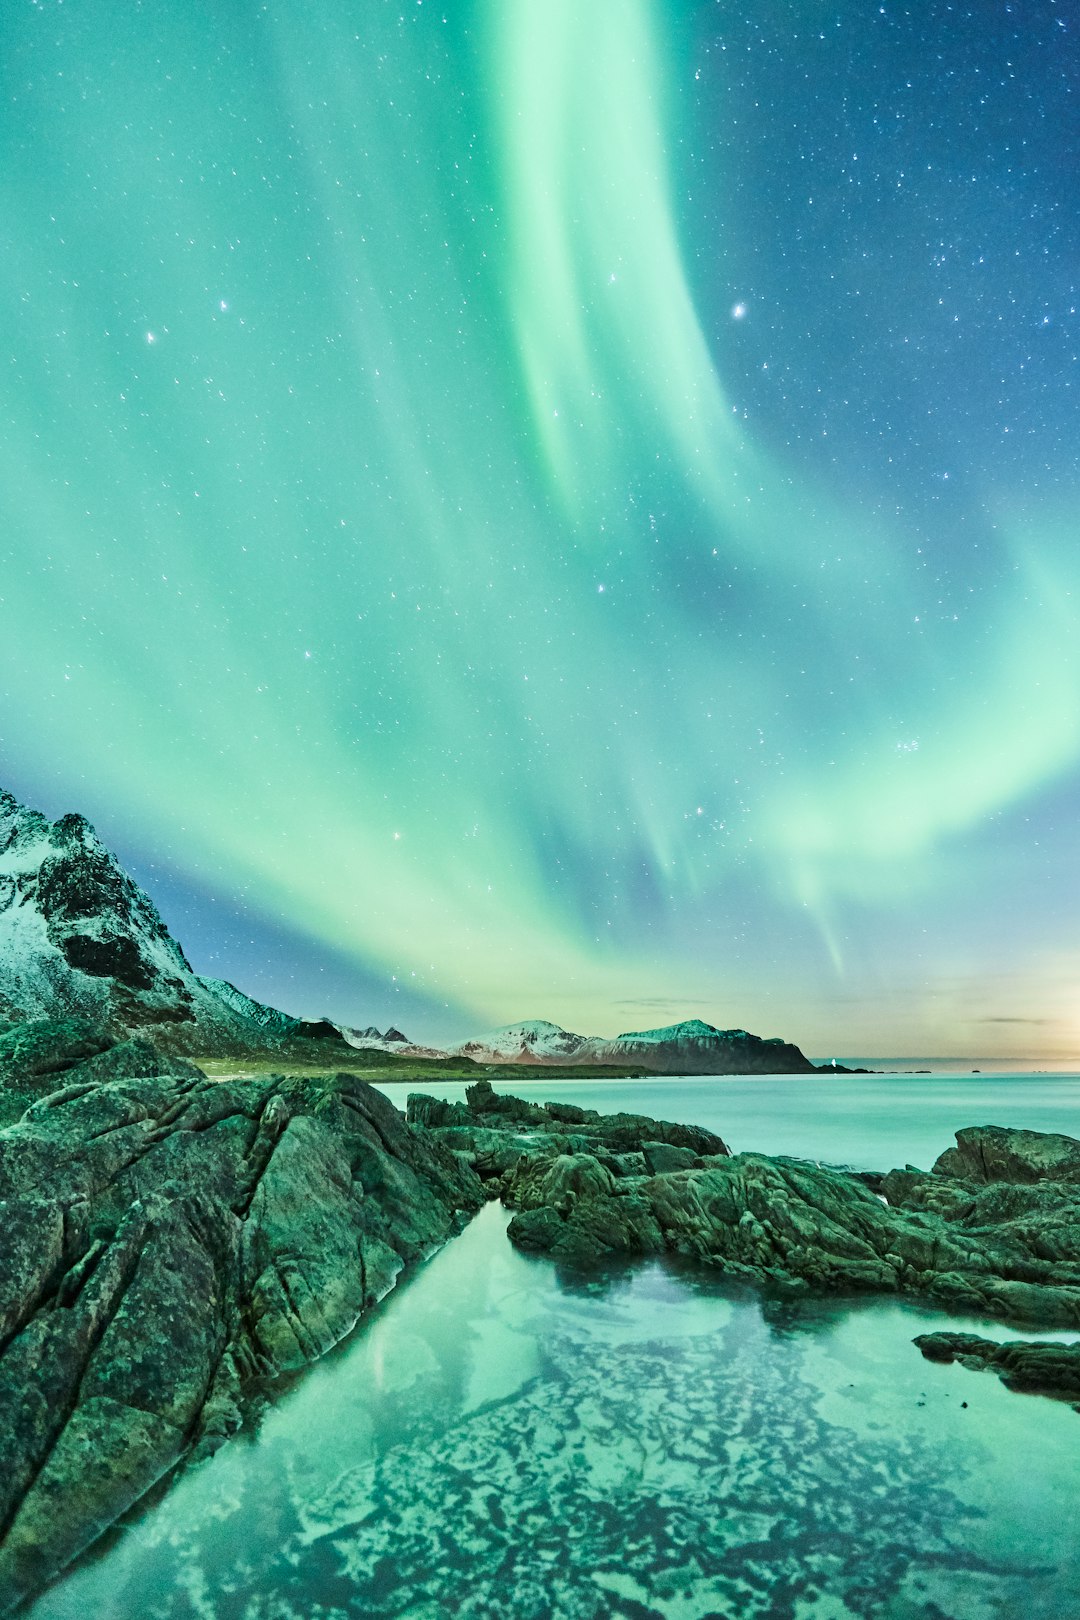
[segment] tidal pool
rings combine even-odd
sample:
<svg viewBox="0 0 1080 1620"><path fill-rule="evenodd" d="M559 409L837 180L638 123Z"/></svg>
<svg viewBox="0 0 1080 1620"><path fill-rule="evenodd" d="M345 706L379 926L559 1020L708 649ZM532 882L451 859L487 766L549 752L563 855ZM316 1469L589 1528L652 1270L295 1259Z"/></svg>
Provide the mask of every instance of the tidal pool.
<svg viewBox="0 0 1080 1620"><path fill-rule="evenodd" d="M409 1620L602 1620L764 1620L1011 1620L1062 1620L1080 1613L1080 1537L1073 1512L1080 1480L1080 1416L1067 1406L1009 1393L992 1376L924 1363L910 1339L935 1327L968 1325L1001 1338L1007 1330L894 1302L778 1300L730 1287L699 1268L650 1263L576 1277L514 1251L505 1238L506 1212L491 1204L455 1240L402 1283L343 1346L301 1378L266 1412L257 1430L181 1476L163 1498L34 1605L33 1620L336 1620L364 1615ZM626 1084L606 1107L644 1107ZM883 1162L872 1133L860 1151L843 1157Z"/></svg>

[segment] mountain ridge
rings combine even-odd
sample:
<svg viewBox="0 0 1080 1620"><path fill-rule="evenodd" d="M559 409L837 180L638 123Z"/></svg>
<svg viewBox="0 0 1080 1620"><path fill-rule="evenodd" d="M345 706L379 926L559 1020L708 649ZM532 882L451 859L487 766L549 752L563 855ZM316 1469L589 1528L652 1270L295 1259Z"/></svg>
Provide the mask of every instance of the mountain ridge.
<svg viewBox="0 0 1080 1620"><path fill-rule="evenodd" d="M485 1033L450 1048L449 1056L467 1056L478 1062L535 1064L641 1065L664 1073L810 1073L818 1070L796 1045L776 1037L762 1038L741 1029L721 1030L696 1018L650 1030L625 1032L613 1038L578 1035L544 1019L523 1020Z"/></svg>
<svg viewBox="0 0 1080 1620"><path fill-rule="evenodd" d="M0 788L0 1021L66 1017L89 1018L115 1034L151 1036L165 1051L199 1057L313 1056L312 1042L320 1042L319 1051L347 1063L349 1051L378 1051L393 1058L465 1060L488 1065L639 1068L670 1074L750 1074L818 1072L797 1046L776 1038L764 1039L741 1029L721 1030L696 1018L650 1030L627 1031L611 1039L577 1034L545 1019L528 1019L487 1031L445 1050L410 1040L399 1028L353 1027L323 1019L296 1018L247 995L229 981L196 973L154 904L103 843L86 817L73 812L51 821Z"/></svg>
<svg viewBox="0 0 1080 1620"><path fill-rule="evenodd" d="M297 1019L248 996L227 980L198 976L149 897L124 870L84 816L70 812L53 822L0 788L0 1019L11 1021L75 1016L93 1019L114 1034L147 1034L169 1051L207 1055L278 1051L291 1043L314 1039L343 1041L335 1026L324 1020Z"/></svg>

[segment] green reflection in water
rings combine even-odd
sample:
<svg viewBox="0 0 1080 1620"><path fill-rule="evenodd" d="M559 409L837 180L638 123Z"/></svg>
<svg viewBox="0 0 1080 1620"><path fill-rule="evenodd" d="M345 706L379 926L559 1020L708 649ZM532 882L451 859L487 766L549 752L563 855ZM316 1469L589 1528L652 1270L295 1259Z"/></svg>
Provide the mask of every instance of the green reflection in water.
<svg viewBox="0 0 1080 1620"><path fill-rule="evenodd" d="M514 1252L504 1239L505 1213L490 1205L459 1238L391 1296L354 1340L303 1378L267 1415L254 1442L237 1442L183 1478L159 1506L35 1606L33 1620L295 1620L367 1615L427 1620L462 1617L703 1620L705 1616L989 1620L1020 1614L1045 1620L1080 1611L1080 1551L1059 1510L1075 1490L1078 1420L1069 1409L1008 1394L995 1380L923 1363L909 1339L938 1316L891 1304L860 1306L767 1300L726 1290L701 1272L650 1265L577 1280Z"/></svg>

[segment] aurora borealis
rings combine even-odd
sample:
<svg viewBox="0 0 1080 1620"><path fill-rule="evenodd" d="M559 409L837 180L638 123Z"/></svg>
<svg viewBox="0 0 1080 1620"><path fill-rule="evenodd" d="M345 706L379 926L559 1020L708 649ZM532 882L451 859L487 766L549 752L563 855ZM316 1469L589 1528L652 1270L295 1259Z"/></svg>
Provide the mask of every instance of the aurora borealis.
<svg viewBox="0 0 1080 1620"><path fill-rule="evenodd" d="M44 1L5 9L2 213L6 356L1 387L0 780L49 812L81 808L156 898L197 966L285 1007L445 1040L530 1015L605 1034L695 1015L832 1053L986 1053L1063 1060L1080 1047L1077 824L1080 748L1078 51L1066 7L854 6L480 0L422 5Z"/></svg>

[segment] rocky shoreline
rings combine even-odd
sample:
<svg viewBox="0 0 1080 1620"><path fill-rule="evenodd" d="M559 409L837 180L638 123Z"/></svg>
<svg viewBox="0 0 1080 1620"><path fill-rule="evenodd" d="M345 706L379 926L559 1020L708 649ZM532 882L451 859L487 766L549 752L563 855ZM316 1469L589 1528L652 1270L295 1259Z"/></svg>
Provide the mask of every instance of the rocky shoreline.
<svg viewBox="0 0 1080 1620"><path fill-rule="evenodd" d="M24 1603L185 1459L210 1452L240 1425L246 1401L269 1380L305 1367L341 1340L408 1266L443 1244L486 1199L500 1198L515 1211L508 1234L517 1246L578 1268L619 1256L683 1255L770 1290L907 1294L994 1319L1058 1327L1080 1326L1080 1142L989 1127L964 1131L929 1173L907 1168L876 1176L789 1159L732 1153L718 1136L699 1127L497 1095L485 1078L469 1088L465 1104L410 1096L407 1118L356 1073L209 1079L194 1063L75 1020L27 1022L0 1035L0 1202L3 1207L0 1324L0 1613ZM918 1342L924 1354L997 1370L1013 1386L1077 1398L1077 1346L1000 1346L965 1335L932 1335Z"/></svg>
<svg viewBox="0 0 1080 1620"><path fill-rule="evenodd" d="M1080 1144L1065 1138L989 1127L966 1130L928 1173L911 1168L871 1176L794 1159L731 1153L712 1133L557 1104L540 1105L497 1095L484 1079L469 1089L467 1104L438 1103L427 1097L410 1097L408 1119L458 1152L516 1213L508 1235L519 1246L576 1264L614 1255L682 1254L770 1287L912 1294L1005 1320L1080 1327Z"/></svg>
<svg viewBox="0 0 1080 1620"><path fill-rule="evenodd" d="M484 1199L477 1176L436 1140L411 1130L383 1094L351 1074L212 1082L188 1061L160 1054L143 1039L117 1043L75 1021L24 1026L0 1041L0 1099L22 1116L0 1133L0 1203L3 1209L0 1324L0 1612L9 1612L50 1580L184 1457L211 1450L240 1425L244 1397L255 1382L304 1367L337 1343L407 1266L442 1243Z"/></svg>
<svg viewBox="0 0 1080 1620"><path fill-rule="evenodd" d="M501 1096L484 1080L469 1088L465 1105L410 1096L408 1119L452 1148L515 1213L507 1234L518 1247L578 1266L617 1256L679 1254L769 1289L799 1292L872 1292L920 1297L952 1310L1030 1326L1080 1328L1080 1142L1063 1136L988 1126L966 1129L927 1173L909 1166L880 1175L757 1154L732 1155L721 1139L695 1128ZM1080 1395L1080 1345L997 1345L967 1336L935 1335L916 1341L927 1356L993 1368L1013 1387L1070 1399Z"/></svg>

